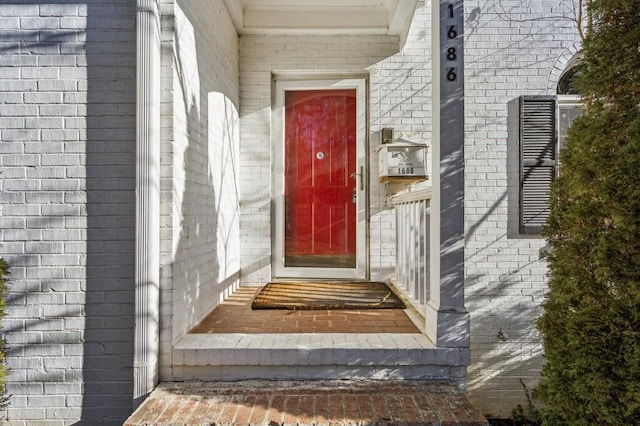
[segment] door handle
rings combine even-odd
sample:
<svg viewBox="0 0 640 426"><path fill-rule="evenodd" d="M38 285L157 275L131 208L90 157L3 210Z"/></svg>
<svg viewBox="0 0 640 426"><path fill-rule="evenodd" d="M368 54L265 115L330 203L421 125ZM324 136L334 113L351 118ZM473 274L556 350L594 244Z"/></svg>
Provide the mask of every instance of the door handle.
<svg viewBox="0 0 640 426"><path fill-rule="evenodd" d="M360 166L360 172L358 173L352 173L350 176L351 178L356 179L359 177L359 186L360 190L364 190L364 180L363 175L364 177L364 167L362 166Z"/></svg>

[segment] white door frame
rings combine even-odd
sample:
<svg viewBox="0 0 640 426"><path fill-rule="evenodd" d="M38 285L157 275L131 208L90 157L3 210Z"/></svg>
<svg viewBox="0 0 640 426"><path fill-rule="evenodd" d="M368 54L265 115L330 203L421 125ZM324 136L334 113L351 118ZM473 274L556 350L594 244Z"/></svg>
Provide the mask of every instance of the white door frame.
<svg viewBox="0 0 640 426"><path fill-rule="evenodd" d="M335 78L310 80L288 79L275 79L272 115L272 179L273 183L272 206L272 278L335 279L366 279L368 275L368 263L369 253L367 241L368 205L367 199L368 187L366 89L366 78ZM284 141L284 129L285 121L284 106L285 90L321 90L338 89L356 89L356 138L357 142L356 153L356 173L362 173L357 177L356 192L356 268L289 267L285 265L285 250L284 237L285 223L284 204L285 200L284 165L285 146Z"/></svg>

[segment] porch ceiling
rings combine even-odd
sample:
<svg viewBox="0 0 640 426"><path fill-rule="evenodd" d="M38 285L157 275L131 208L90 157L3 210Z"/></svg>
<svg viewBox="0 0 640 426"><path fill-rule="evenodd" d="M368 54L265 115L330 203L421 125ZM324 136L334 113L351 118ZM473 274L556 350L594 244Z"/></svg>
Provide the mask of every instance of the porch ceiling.
<svg viewBox="0 0 640 426"><path fill-rule="evenodd" d="M409 28L418 0L224 0L239 34L374 34L397 35L403 40Z"/></svg>

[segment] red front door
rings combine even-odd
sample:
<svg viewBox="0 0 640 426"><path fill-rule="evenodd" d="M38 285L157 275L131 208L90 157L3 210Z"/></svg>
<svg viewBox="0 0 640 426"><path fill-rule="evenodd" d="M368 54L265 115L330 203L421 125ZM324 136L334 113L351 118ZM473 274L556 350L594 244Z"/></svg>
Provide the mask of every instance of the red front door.
<svg viewBox="0 0 640 426"><path fill-rule="evenodd" d="M333 267L354 268L356 261L356 108L356 89L332 89L328 90L299 90L285 91L285 266L310 267Z"/></svg>

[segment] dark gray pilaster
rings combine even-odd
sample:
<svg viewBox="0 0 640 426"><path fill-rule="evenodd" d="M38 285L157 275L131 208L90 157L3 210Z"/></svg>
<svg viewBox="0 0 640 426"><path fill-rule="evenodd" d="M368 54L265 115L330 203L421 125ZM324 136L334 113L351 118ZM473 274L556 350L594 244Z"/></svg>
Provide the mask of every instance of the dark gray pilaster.
<svg viewBox="0 0 640 426"><path fill-rule="evenodd" d="M427 334L438 347L469 348L469 317L464 305L464 78L463 55L463 0L433 0L432 5L432 100L433 122L432 161L433 191L431 203L430 230L430 299L427 306L426 319Z"/></svg>

